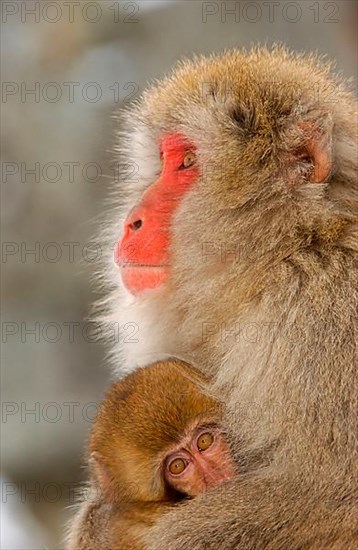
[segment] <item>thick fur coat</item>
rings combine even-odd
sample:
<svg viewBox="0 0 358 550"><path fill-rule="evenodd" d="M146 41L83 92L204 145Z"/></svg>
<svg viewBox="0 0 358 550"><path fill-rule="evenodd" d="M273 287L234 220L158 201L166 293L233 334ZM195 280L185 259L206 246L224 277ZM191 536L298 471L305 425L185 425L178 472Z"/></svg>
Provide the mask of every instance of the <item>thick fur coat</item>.
<svg viewBox="0 0 358 550"><path fill-rule="evenodd" d="M183 199L172 225L170 276L167 285L136 298L121 287L117 268L112 263L106 275L111 291L102 309L109 334L118 333L112 360L119 375L166 356L179 356L214 377L213 392L226 403L226 425L232 436L232 445L243 472L236 481L177 507L148 532L146 542L151 550L185 549L352 549L357 547L357 363L357 115L355 99L344 82L331 74L331 68L316 57L293 54L279 47L270 51L260 48L247 52L237 51L181 63L168 78L154 84L126 114L124 133L120 137L121 162L129 165L118 191L116 224L109 238L112 243L120 235L123 219L160 172L158 138L168 133L181 132L196 144L200 175L194 189ZM308 145L313 139L330 163L329 175L324 182L311 181L317 159Z"/></svg>

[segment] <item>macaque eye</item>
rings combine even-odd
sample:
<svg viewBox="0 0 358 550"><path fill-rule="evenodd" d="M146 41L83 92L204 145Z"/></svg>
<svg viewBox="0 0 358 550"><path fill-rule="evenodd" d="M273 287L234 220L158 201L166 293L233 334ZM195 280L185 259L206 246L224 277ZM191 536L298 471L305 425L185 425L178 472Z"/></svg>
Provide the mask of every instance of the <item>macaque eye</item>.
<svg viewBox="0 0 358 550"><path fill-rule="evenodd" d="M196 156L194 152L190 151L189 151L185 154L182 165L181 164L180 169L185 169L191 167L196 161Z"/></svg>
<svg viewBox="0 0 358 550"><path fill-rule="evenodd" d="M169 463L168 468L170 473L174 475L176 475L180 474L186 469L187 465L187 463L181 458L177 458L175 459Z"/></svg>
<svg viewBox="0 0 358 550"><path fill-rule="evenodd" d="M214 439L213 435L209 432L205 432L198 437L197 442L197 446L199 451L203 451L209 448L213 443Z"/></svg>

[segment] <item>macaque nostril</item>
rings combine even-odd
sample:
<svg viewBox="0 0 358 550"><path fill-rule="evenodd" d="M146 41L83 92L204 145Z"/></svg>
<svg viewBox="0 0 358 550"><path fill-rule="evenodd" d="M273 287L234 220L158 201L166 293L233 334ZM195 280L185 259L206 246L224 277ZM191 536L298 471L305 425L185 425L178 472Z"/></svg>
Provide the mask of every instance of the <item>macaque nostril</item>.
<svg viewBox="0 0 358 550"><path fill-rule="evenodd" d="M139 230L142 226L142 221L143 220L139 219L134 222L132 222L129 226L131 230L135 231Z"/></svg>

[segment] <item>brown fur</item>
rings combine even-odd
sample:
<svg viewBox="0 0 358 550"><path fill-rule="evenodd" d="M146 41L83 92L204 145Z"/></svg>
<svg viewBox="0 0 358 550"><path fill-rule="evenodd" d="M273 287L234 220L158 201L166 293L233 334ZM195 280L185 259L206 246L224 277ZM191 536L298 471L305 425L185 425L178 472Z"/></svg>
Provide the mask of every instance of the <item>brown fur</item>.
<svg viewBox="0 0 358 550"><path fill-rule="evenodd" d="M140 539L163 513L174 503L160 502L143 503L139 502L131 503L119 503L107 502L101 497L94 495L91 501L82 503L71 526L66 548L70 550L141 550L145 547Z"/></svg>
<svg viewBox="0 0 358 550"><path fill-rule="evenodd" d="M356 503L357 499L357 287L357 105L345 82L331 74L331 67L313 56L293 54L279 47L270 51L260 48L247 52L235 51L182 63L167 79L153 86L128 113L127 138L122 138L123 162L136 163L139 171L136 178L123 177L128 184L120 189L122 205L113 234L117 236L126 210L135 205L144 189L155 180L159 167L157 138L169 132L182 132L195 143L202 174L195 187L184 199L173 221L171 276L167 286L135 299L118 286L119 275L115 268L109 273L114 290L109 297L107 323L130 321L139 327L137 342L121 342L120 364L116 354L113 359L124 371L164 355L180 355L214 377L213 389L226 403L226 422L238 454L242 455L248 471L226 490L213 491L182 505L159 521L146 538L149 550L200 549L317 549L348 550L357 547ZM318 155L312 154L312 142L326 156L327 164L317 170ZM327 173L327 181L317 183L311 174Z"/></svg>
<svg viewBox="0 0 358 550"><path fill-rule="evenodd" d="M154 363L129 375L112 386L108 391L92 430L88 452L91 478L89 498L81 505L70 531L68 550L139 550L143 548L140 536L145 534L158 518L184 498L164 481L163 463L168 451L177 446L190 428L204 422L219 422L221 415L221 405L203 393L207 382L203 375L185 363L173 360Z"/></svg>

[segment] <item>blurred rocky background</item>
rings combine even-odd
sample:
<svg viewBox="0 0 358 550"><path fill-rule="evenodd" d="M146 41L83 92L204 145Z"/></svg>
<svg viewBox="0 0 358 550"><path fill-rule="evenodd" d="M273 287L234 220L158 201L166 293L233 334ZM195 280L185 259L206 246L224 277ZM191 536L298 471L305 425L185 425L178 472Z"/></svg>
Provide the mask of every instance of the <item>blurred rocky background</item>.
<svg viewBox="0 0 358 550"><path fill-rule="evenodd" d="M182 56L256 43L282 41L297 50L316 50L335 60L345 76L356 76L357 53L357 3L353 1L229 1L225 2L185 1L47 1L38 1L2 1L1 6L1 68L2 88L1 111L2 329L2 362L1 481L2 503L1 544L2 549L60 549L74 494L73 488L85 475L81 467L84 444L96 407L111 376L106 360L106 348L101 339L95 344L96 327L88 323L92 303L100 296L100 287L92 281L100 263L101 252L92 241L101 228L109 201L109 182L113 177L114 111L136 97L148 80L160 77Z"/></svg>

